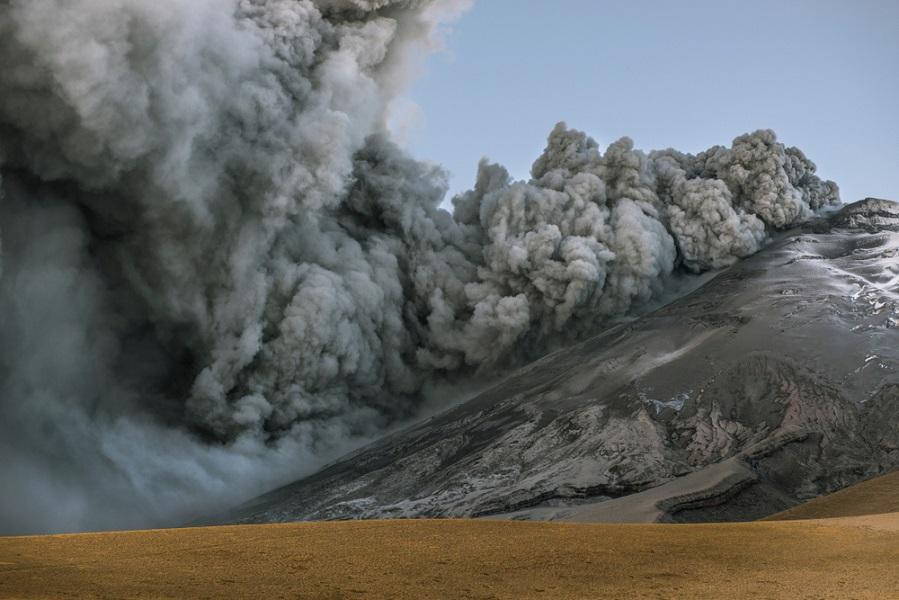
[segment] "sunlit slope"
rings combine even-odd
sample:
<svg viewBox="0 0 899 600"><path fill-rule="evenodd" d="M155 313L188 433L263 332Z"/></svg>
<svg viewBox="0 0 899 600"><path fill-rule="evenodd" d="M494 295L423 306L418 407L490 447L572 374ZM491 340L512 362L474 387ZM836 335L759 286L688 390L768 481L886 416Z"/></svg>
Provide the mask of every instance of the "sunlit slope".
<svg viewBox="0 0 899 600"><path fill-rule="evenodd" d="M301 599L554 598L894 598L899 586L899 514L833 520L693 525L625 524L583 524L505 521L393 521L309 523L0 539L0 598L280 598Z"/></svg>
<svg viewBox="0 0 899 600"><path fill-rule="evenodd" d="M771 516L764 520L814 519L899 512L899 470L885 475L869 480L829 495L817 498L786 511Z"/></svg>

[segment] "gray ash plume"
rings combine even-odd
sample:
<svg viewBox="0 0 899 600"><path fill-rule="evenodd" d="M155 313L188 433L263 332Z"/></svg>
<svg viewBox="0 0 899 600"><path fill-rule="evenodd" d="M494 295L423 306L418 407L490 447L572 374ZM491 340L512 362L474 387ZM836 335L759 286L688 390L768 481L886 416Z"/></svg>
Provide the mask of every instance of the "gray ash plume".
<svg viewBox="0 0 899 600"><path fill-rule="evenodd" d="M513 182L502 166L481 162L474 189L453 199L453 214L439 208L446 192L446 175L437 167L412 159L390 141L385 122L391 101L409 80L440 19L465 6L454 0L159 0L13 0L0 4L0 337L0 446L4 454L0 528L6 532L136 526L176 522L202 507L219 507L320 465L323 460L417 412L426 383L497 371L579 336L664 294L672 275L718 269L758 250L770 230L792 226L839 198L835 184L817 178L814 163L764 129L694 156L670 150L642 153L625 137L601 152L595 140L559 124L527 182Z"/></svg>

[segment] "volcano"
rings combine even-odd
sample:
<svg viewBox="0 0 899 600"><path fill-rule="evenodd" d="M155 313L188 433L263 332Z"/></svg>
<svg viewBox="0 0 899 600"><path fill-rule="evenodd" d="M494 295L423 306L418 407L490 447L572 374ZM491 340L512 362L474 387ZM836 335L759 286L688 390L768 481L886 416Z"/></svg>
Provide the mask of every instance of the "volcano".
<svg viewBox="0 0 899 600"><path fill-rule="evenodd" d="M593 338L543 357L456 407L344 457L315 474L261 496L207 522L254 523L308 520L439 517L472 517L588 521L729 521L761 518L899 466L899 328L899 203L869 198L779 235L764 250L726 269L695 291L645 316L610 328Z"/></svg>

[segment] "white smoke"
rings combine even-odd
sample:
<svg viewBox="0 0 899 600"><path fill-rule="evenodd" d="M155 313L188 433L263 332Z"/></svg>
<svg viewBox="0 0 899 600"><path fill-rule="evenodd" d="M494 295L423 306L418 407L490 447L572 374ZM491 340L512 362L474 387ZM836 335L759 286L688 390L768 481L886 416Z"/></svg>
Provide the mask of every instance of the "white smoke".
<svg viewBox="0 0 899 600"><path fill-rule="evenodd" d="M13 67L0 70L0 240L0 398L3 408L4 481L18 482L0 492L0 529L69 529L166 523L204 507L216 507L315 467L352 443L416 412L426 383L521 362L659 296L672 273L722 267L759 249L769 228L789 227L839 197L835 184L820 181L803 153L778 143L772 131L759 131L692 157L669 150L644 154L624 138L601 152L595 140L559 124L527 182L512 182L503 167L482 162L474 189L454 199L454 214L439 209L447 181L441 169L409 158L389 140L385 125L391 104L433 42L436 25L468 2L437 0L13 0L0 4L0 59Z"/></svg>

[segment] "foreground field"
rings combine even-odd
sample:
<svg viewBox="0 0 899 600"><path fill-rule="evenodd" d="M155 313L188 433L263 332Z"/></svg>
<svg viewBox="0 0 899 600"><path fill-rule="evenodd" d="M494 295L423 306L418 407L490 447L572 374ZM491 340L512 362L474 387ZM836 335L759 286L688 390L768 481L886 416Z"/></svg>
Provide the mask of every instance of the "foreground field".
<svg viewBox="0 0 899 600"><path fill-rule="evenodd" d="M824 520L697 525L581 524L499 521L419 521L341 522L204 528L0 539L0 598L267 598L301 599L552 598L899 598L899 514Z"/></svg>

